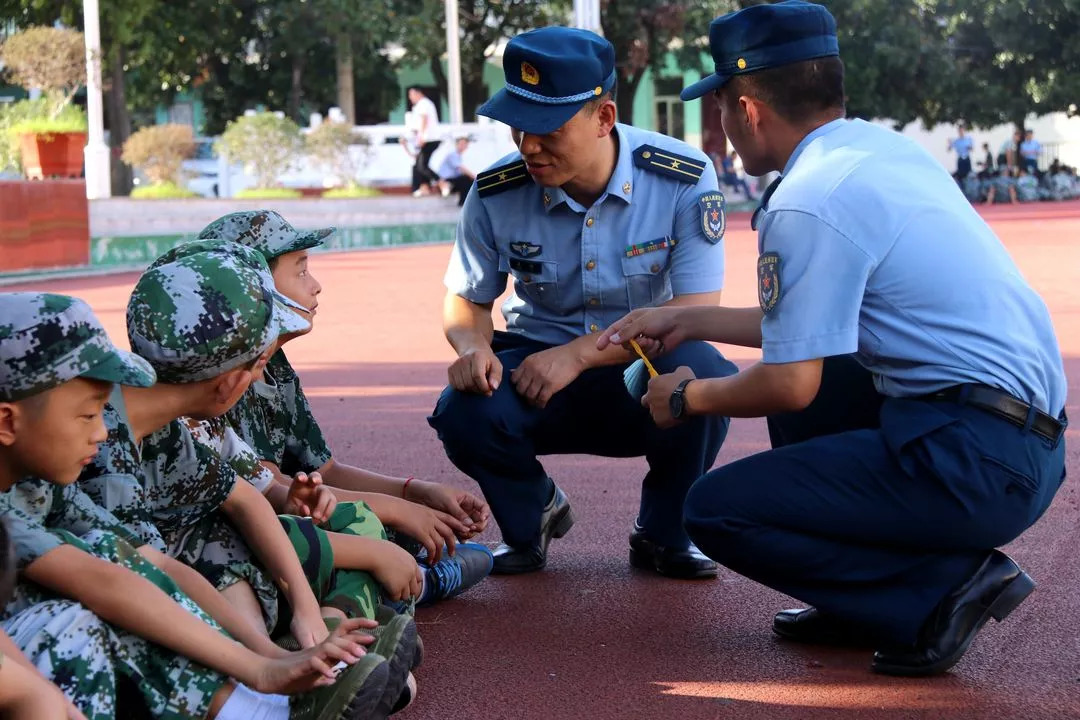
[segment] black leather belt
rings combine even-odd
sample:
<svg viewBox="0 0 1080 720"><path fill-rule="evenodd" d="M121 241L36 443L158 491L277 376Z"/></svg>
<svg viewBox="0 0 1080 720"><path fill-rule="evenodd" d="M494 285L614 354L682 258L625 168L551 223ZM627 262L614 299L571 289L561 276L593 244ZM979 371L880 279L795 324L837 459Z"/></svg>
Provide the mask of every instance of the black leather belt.
<svg viewBox="0 0 1080 720"><path fill-rule="evenodd" d="M1026 426L1031 405L1006 392L988 386L975 384L965 385L957 385L920 397L925 400L953 401L977 407L1020 427ZM1056 443L1064 431L1066 424L1035 407L1031 431Z"/></svg>

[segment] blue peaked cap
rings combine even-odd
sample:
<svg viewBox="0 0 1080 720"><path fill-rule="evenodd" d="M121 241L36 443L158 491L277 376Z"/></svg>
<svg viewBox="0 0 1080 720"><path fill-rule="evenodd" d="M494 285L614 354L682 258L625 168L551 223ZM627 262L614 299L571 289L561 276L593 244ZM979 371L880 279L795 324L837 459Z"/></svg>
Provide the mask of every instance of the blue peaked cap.
<svg viewBox="0 0 1080 720"><path fill-rule="evenodd" d="M711 22L709 35L711 52L715 66L715 72L683 90L680 97L685 101L696 99L726 84L734 75L748 73L821 57L839 56L835 19L824 6L799 0L785 0L779 3L755 5L717 18Z"/></svg>
<svg viewBox="0 0 1080 720"><path fill-rule="evenodd" d="M614 48L610 42L593 32L581 29L555 26L537 29L520 34L509 41L502 56L506 85L478 110L478 114L489 117L526 133L544 135L559 129L589 101L612 89L616 81Z"/></svg>

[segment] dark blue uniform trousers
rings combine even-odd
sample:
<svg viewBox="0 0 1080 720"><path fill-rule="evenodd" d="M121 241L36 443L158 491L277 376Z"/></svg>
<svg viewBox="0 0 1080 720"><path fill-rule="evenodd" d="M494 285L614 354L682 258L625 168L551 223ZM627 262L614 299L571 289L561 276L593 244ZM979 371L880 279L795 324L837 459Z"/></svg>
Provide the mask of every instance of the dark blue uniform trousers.
<svg viewBox="0 0 1080 720"><path fill-rule="evenodd" d="M1053 442L976 407L957 402L886 398L876 393L869 373L849 356L826 358L822 386L814 402L805 411L768 418L774 449L737 461L706 474L690 488L684 512L689 535L704 553L732 570L866 630L869 638L889 645L915 642L920 626L950 591L970 578L991 550L1016 538L1044 513L1064 479L1064 440Z"/></svg>
<svg viewBox="0 0 1080 720"><path fill-rule="evenodd" d="M491 397L445 388L428 423L436 430L450 460L463 472L478 482L507 543L520 548L539 541L540 515L552 492L552 483L536 456L552 454L588 454L612 457L646 456L650 468L643 481L638 521L655 542L680 549L690 545L683 524L683 505L689 487L714 463L730 424L727 417L696 418L668 431L657 428L646 409L631 397L622 379L626 364L590 369L556 395L541 409L530 404L516 392L509 375L527 356L552 346L514 334L496 332L492 345L504 368L503 381ZM653 362L659 373L669 372L685 364L700 378L733 375L738 369L707 343L687 343Z"/></svg>

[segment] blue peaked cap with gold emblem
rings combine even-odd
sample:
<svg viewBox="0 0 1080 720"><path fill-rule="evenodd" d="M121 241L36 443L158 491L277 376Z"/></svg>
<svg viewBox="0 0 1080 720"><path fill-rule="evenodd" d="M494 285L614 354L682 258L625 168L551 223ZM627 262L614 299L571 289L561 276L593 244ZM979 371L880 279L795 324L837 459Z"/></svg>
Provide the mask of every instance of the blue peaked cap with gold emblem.
<svg viewBox="0 0 1080 720"><path fill-rule="evenodd" d="M511 39L504 50L503 63L506 85L478 110L478 114L489 117L526 133L542 135L555 131L569 120L589 101L610 90L615 84L615 53L611 43L593 32L581 29L564 27L546 27L523 33Z"/></svg>
<svg viewBox="0 0 1080 720"><path fill-rule="evenodd" d="M715 73L684 89L680 96L683 101L693 100L723 86L735 75L748 73L817 58L839 55L835 19L824 6L799 0L785 0L777 3L751 6L715 19L710 25L710 48L715 67Z"/></svg>

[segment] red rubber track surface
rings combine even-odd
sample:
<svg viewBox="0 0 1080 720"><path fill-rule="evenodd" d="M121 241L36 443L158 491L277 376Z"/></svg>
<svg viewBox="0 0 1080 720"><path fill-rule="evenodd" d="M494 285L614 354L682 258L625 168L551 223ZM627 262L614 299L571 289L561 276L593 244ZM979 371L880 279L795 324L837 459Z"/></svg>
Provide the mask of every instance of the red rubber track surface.
<svg viewBox="0 0 1080 720"><path fill-rule="evenodd" d="M1039 584L1035 594L1002 624L989 623L956 669L938 679L904 680L872 675L867 652L801 647L777 641L769 627L774 611L797 605L790 599L725 570L713 581L672 581L633 571L627 563L627 536L636 512L645 461L564 456L545 459L545 466L570 496L579 521L565 539L553 542L546 571L521 577L492 577L461 597L417 613L427 655L417 674L420 697L398 717L416 719L604 720L653 718L846 719L954 718L959 719L1080 718L1080 515L1076 474L1080 471L1080 429L1067 432L1068 479L1043 519L1007 549ZM315 332L288 347L337 458L381 472L422 477L476 490L475 484L452 468L425 419L441 389L452 354L442 337L439 318L448 245L313 256L312 270L323 285ZM1080 202L981 209L1052 312L1070 380L1069 415L1080 419ZM6 288L51 290L82 296L95 308L118 343L125 345L124 307L136 274L62 280ZM728 218L726 304L755 305L756 235L750 231L748 214ZM768 448L764 420L735 420L717 463L723 463ZM756 360L757 351L723 348L741 367ZM495 543L499 533L494 524L480 539Z"/></svg>

